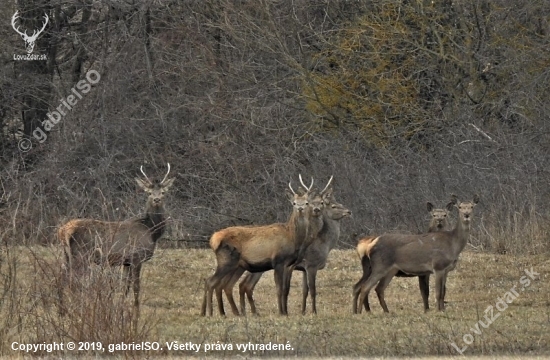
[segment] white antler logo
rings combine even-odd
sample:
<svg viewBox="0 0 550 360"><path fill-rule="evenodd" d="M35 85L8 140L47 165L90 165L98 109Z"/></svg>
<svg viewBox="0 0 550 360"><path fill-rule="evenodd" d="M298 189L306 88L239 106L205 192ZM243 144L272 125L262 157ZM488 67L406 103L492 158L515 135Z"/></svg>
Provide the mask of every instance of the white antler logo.
<svg viewBox="0 0 550 360"><path fill-rule="evenodd" d="M26 31L23 33L19 31L19 27L16 27L16 21L18 17L18 11L12 16L12 26L17 33L21 35L21 36L25 42L25 45L27 53L30 54L32 53L34 48L35 42L40 34L42 33L48 23L49 19L47 14L44 15L45 21L41 29L39 30L34 30L32 36L27 36Z"/></svg>

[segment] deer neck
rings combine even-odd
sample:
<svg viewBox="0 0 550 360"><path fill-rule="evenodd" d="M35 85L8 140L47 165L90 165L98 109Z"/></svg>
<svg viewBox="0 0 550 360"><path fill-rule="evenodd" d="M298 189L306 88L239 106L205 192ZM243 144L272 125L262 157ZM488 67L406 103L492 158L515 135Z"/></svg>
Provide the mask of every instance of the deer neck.
<svg viewBox="0 0 550 360"><path fill-rule="evenodd" d="M470 230L470 222L465 222L460 218L455 227L453 231L453 238L454 240L452 244L453 254L457 257L463 250L468 242Z"/></svg>
<svg viewBox="0 0 550 360"><path fill-rule="evenodd" d="M299 213L294 210L287 224L290 233L293 239L294 243L294 247L298 255L298 261L301 261L301 259L305 243L308 236L308 230L309 224L308 217L306 213Z"/></svg>
<svg viewBox="0 0 550 360"><path fill-rule="evenodd" d="M332 249L336 246L340 233L340 220L336 220L329 218L324 218L323 225L318 237L322 241L328 244L330 249Z"/></svg>
<svg viewBox="0 0 550 360"><path fill-rule="evenodd" d="M149 228L152 234L152 241L155 242L161 237L164 231L165 225L164 207L161 205L156 206L152 204L148 203L147 205L145 217L141 219L141 223L142 223L148 228Z"/></svg>

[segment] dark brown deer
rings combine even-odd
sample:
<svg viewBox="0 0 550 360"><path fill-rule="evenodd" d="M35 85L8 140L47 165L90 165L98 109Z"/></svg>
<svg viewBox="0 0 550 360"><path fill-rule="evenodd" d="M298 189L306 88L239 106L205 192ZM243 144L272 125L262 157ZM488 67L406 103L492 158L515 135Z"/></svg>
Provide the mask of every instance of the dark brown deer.
<svg viewBox="0 0 550 360"><path fill-rule="evenodd" d="M444 311L444 302L446 279L449 271L454 269L459 256L468 241L470 228L471 217L474 207L480 199L476 194L472 201L459 202L453 194L453 202L459 211L459 218L454 229L450 231L443 231L417 235L401 234L386 234L375 238L367 242L362 250L370 261L370 275L361 285L358 293L360 297L359 304L365 304L365 299L372 288L377 284L377 291L381 305L388 313L384 298L384 290L395 275L400 271L408 275L419 276L435 274L436 294L438 305L438 310ZM361 307L357 308L357 300L356 289L354 289L354 312L361 312Z"/></svg>
<svg viewBox="0 0 550 360"><path fill-rule="evenodd" d="M139 308L140 274L142 264L147 261L153 256L157 241L163 234L166 222L163 197L172 184L175 178L167 179L170 169L170 164L168 164L168 170L162 181L151 181L145 174L142 166L140 169L145 179L136 178L137 185L149 194L146 204L145 214L141 217L119 222L110 222L92 219L72 219L58 229L58 237L64 249L66 261L66 269L69 273L69 284L71 284L76 272L80 275L89 269L93 263L105 266L123 266L126 283L126 295L129 291L129 287L133 284L135 308Z"/></svg>
<svg viewBox="0 0 550 360"><path fill-rule="evenodd" d="M308 248L301 263L296 266L295 270L302 271L303 275L302 284L303 293L302 304L302 313L306 314L307 301L308 293L311 292L312 313L316 314L316 277L317 271L325 267L329 252L335 247L338 242L340 231L340 222L343 218L351 215L352 212L336 201L333 195L333 190L331 185L333 177L331 177L325 187L312 202L320 201L324 204L322 216L323 216L323 226L314 242ZM252 314L257 314L255 303L253 297L253 291L264 272L249 273L239 285L241 311L244 315L246 306L245 301L245 293L249 302Z"/></svg>
<svg viewBox="0 0 550 360"><path fill-rule="evenodd" d="M311 206L310 201L317 196L316 190L311 190L313 182L305 193L297 195L289 182L289 190L287 196L293 205L293 211L287 223L279 223L263 226L243 226L231 227L215 232L210 239L210 245L216 255L217 265L215 273L205 281L205 291L200 315L205 316L207 311L211 317L213 312L212 303L213 292L216 291L220 314L225 315L221 293L224 289L234 315L240 315L232 295L234 285L245 271L256 272L263 272L274 268L279 312L282 316L288 314L287 305L292 271L296 264L301 261L307 248L315 238L322 225L321 209L317 211Z"/></svg>

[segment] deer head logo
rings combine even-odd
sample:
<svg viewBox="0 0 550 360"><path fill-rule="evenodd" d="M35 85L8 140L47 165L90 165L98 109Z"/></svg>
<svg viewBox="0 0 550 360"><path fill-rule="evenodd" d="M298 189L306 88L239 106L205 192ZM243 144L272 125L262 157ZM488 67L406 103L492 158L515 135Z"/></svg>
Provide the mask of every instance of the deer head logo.
<svg viewBox="0 0 550 360"><path fill-rule="evenodd" d="M44 15L45 22L40 30L34 30L32 36L28 36L26 32L22 33L16 25L16 21L18 17L18 11L12 16L12 26L17 33L21 35L21 36L25 42L25 45L27 53L30 54L32 53L34 48L35 42L40 34L42 33L48 23L49 19L47 14Z"/></svg>

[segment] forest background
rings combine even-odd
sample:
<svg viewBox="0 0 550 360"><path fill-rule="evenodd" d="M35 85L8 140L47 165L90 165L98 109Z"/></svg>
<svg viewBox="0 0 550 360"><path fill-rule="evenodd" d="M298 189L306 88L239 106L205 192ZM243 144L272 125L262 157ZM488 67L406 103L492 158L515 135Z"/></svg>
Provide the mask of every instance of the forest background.
<svg viewBox="0 0 550 360"><path fill-rule="evenodd" d="M333 174L336 198L354 212L345 222L339 246L352 249L360 235L389 231L425 232L428 200L443 208L453 192L463 201L481 195L469 246L481 251L530 254L549 251L550 166L550 81L550 3L546 1L243 1L74 1L26 0L0 7L0 164L0 234L4 244L53 244L56 227L70 218L81 217L121 220L142 213L145 199L134 184L141 165L149 176L163 176L168 162L177 181L166 202L172 221L164 244L205 246L212 231L235 224L264 224L286 220L291 208L283 192L291 180L296 188L299 173L322 187ZM41 29L46 13L50 21L37 39L33 54L47 54L47 61L14 61L15 55L25 55L25 44L9 23L17 9L19 31ZM54 126L46 124L47 114L59 107L91 70L101 77ZM41 132L48 136L40 142L34 135Z"/></svg>

